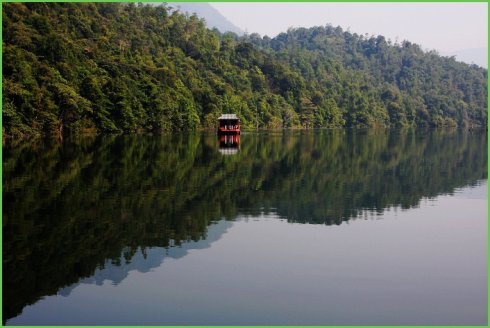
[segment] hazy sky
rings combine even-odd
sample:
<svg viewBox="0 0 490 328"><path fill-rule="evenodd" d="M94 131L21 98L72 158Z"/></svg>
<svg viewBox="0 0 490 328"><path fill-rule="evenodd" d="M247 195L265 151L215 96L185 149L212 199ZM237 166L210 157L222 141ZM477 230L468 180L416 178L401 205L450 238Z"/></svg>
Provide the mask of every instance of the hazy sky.
<svg viewBox="0 0 490 328"><path fill-rule="evenodd" d="M256 32L262 35L274 36L290 27L308 27L330 23L334 26L339 25L343 28L359 34L381 34L393 40L403 41L405 39L421 45L425 49L434 49L443 54L451 54L465 49L487 48L488 33L487 12L487 3L210 3L232 22L240 28L250 33Z"/></svg>

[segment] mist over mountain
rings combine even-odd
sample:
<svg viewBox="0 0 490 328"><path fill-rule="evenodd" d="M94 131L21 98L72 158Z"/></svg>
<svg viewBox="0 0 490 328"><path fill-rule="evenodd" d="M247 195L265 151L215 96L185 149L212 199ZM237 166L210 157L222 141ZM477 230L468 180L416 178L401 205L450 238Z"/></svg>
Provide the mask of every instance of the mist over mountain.
<svg viewBox="0 0 490 328"><path fill-rule="evenodd" d="M216 28L223 33L228 32L232 32L238 35L243 35L244 33L241 29L236 26L231 22L216 9L207 3L193 3L179 2L177 3L169 2L168 5L184 13L192 14L195 13L199 17L205 19L207 27L211 29Z"/></svg>

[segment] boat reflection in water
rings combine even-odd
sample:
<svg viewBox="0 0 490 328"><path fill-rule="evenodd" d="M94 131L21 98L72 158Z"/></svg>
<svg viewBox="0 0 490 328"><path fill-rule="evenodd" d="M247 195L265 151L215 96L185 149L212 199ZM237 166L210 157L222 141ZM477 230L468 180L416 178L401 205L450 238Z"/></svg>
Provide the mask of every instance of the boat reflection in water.
<svg viewBox="0 0 490 328"><path fill-rule="evenodd" d="M218 136L219 140L219 152L224 155L233 155L237 153L240 147L240 135L236 134L237 135L220 135Z"/></svg>

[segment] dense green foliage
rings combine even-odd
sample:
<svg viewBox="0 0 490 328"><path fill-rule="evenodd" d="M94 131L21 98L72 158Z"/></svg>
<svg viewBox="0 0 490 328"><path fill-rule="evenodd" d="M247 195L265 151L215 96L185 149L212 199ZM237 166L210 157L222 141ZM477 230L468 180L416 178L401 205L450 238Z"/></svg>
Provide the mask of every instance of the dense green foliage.
<svg viewBox="0 0 490 328"><path fill-rule="evenodd" d="M240 37L230 33L224 34L206 28L204 22L194 15L189 17L162 6L108 3L5 3L3 7L3 133L10 136L87 131L144 131L182 130L213 127L220 113L231 112L239 115L245 127L252 128L371 126L426 125L432 126L455 125L487 125L487 70L422 51L420 47L409 42L393 45L382 37L364 37L329 26L323 27L293 29L272 39L255 35Z"/></svg>
<svg viewBox="0 0 490 328"><path fill-rule="evenodd" d="M5 146L3 168L3 298L3 320L17 315L24 306L92 274L97 267L103 267L107 258L119 263L122 253L128 261L142 248L180 244L205 238L209 224L223 218L231 220L244 215L260 216L264 212L273 213L291 222L332 225L380 213L389 207L406 208L417 206L422 198L453 192L455 188L467 186L487 178L487 140L485 132L447 131L344 130L339 130L263 135L242 134L239 152L231 157L218 153L218 141L214 135L108 136L83 138L61 142L51 139Z"/></svg>

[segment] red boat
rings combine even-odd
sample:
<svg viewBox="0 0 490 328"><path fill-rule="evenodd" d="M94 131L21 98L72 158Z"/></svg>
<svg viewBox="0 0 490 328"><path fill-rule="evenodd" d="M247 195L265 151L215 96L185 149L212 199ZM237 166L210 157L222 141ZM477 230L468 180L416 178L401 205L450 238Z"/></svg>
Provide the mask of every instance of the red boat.
<svg viewBox="0 0 490 328"><path fill-rule="evenodd" d="M236 115L237 114L222 114L218 119L219 123L218 132L218 134L222 135L225 134L240 134L240 121Z"/></svg>

